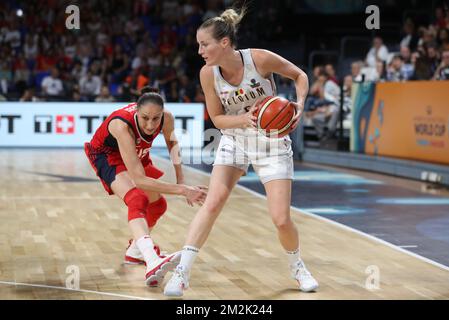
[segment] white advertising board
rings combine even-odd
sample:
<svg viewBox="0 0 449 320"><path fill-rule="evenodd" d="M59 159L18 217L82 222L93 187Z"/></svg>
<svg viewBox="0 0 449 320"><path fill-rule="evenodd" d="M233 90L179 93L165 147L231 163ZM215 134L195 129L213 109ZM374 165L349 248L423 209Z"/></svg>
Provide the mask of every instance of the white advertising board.
<svg viewBox="0 0 449 320"><path fill-rule="evenodd" d="M90 141L95 131L109 114L118 109L127 105L127 103L82 103L60 102L0 102L0 147L82 147L86 141ZM165 108L174 114L175 120L175 133L182 147L202 147L204 131L204 105L197 103L166 103ZM166 146L162 135L159 135L153 143L154 147Z"/></svg>

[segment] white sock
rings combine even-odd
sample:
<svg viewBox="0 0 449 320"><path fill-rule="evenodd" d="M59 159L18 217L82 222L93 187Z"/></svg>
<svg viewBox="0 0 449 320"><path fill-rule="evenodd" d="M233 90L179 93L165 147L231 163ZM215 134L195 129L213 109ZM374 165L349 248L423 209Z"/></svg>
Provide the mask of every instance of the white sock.
<svg viewBox="0 0 449 320"><path fill-rule="evenodd" d="M141 255L141 253L138 247L137 248L136 240L133 239L129 247L127 248L126 253L132 255Z"/></svg>
<svg viewBox="0 0 449 320"><path fill-rule="evenodd" d="M146 235L136 241L137 246L138 248L141 252L147 265L147 266L151 264L151 262L159 258L154 249L154 244L150 236Z"/></svg>
<svg viewBox="0 0 449 320"><path fill-rule="evenodd" d="M191 246L184 246L182 252L181 259L179 265L182 269L188 273L189 273L195 259L198 254L199 250L198 248Z"/></svg>
<svg viewBox="0 0 449 320"><path fill-rule="evenodd" d="M133 239L130 246L129 245L129 249L133 250L137 250L138 248L136 242L138 242L134 239Z"/></svg>
<svg viewBox="0 0 449 320"><path fill-rule="evenodd" d="M301 260L300 255L299 248L294 251L286 251L287 256L288 258L289 264L290 266L294 266L297 262Z"/></svg>

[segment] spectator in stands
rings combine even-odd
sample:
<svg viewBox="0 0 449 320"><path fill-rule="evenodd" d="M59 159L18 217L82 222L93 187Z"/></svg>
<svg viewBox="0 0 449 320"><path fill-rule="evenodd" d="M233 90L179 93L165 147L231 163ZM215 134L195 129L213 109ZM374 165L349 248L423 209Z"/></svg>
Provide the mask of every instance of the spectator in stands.
<svg viewBox="0 0 449 320"><path fill-rule="evenodd" d="M10 27L6 26L6 30L4 32L3 42L10 45L9 46L15 51L13 52L18 52L19 49L21 45L21 37L20 32L18 28L18 24L16 20L12 20L10 24Z"/></svg>
<svg viewBox="0 0 449 320"><path fill-rule="evenodd" d="M139 16L144 16L148 14L151 5L148 0L135 0L133 9L134 15Z"/></svg>
<svg viewBox="0 0 449 320"><path fill-rule="evenodd" d="M19 100L19 101L24 102L35 102L39 101L38 97L35 96L34 88L30 88L25 90L22 96Z"/></svg>
<svg viewBox="0 0 449 320"><path fill-rule="evenodd" d="M115 98L111 95L108 87L104 85L103 85L101 89L100 95L95 99L95 102L114 102L115 100Z"/></svg>
<svg viewBox="0 0 449 320"><path fill-rule="evenodd" d="M22 53L18 53L16 58L13 64L14 78L14 83L16 91L21 95L25 90L28 84L31 75L29 70L27 64L26 60Z"/></svg>
<svg viewBox="0 0 449 320"><path fill-rule="evenodd" d="M314 67L312 73L312 77L310 77L310 81L311 83L315 83L315 82L322 73L324 73L324 67L322 65L318 65Z"/></svg>
<svg viewBox="0 0 449 320"><path fill-rule="evenodd" d="M387 47L383 44L383 40L380 36L376 36L373 40L373 44L366 57L366 63L368 67L375 68L376 66L376 62L381 61L385 62L388 58L389 53Z"/></svg>
<svg viewBox="0 0 449 320"><path fill-rule="evenodd" d="M202 20L205 21L210 18L214 17L219 16L219 9L220 11L219 5L219 1L215 0L211 0L213 1L206 1L206 11L202 17Z"/></svg>
<svg viewBox="0 0 449 320"><path fill-rule="evenodd" d="M349 75L344 78L343 91L344 89L344 99L343 108L344 118L346 119L350 119L350 116L352 108L352 91L353 79L351 75Z"/></svg>
<svg viewBox="0 0 449 320"><path fill-rule="evenodd" d="M57 56L55 50L56 49L52 46L45 50L40 46L38 50L38 54L36 58L36 69L39 71L46 71L50 70L57 65Z"/></svg>
<svg viewBox="0 0 449 320"><path fill-rule="evenodd" d="M137 50L137 54L132 61L131 66L132 70L134 70L142 66L142 64L148 60L146 54L147 50L148 49L143 46L139 46Z"/></svg>
<svg viewBox="0 0 449 320"><path fill-rule="evenodd" d="M380 61L377 61L374 68L372 67L366 67L366 66L362 68L361 73L364 80L365 81L373 82L382 81L386 80L386 62L384 61L378 60Z"/></svg>
<svg viewBox="0 0 449 320"><path fill-rule="evenodd" d="M340 87L331 77L327 72L326 74L326 79L323 90L324 90L324 99L331 102L333 104L339 106L340 104L340 97L341 91Z"/></svg>
<svg viewBox="0 0 449 320"><path fill-rule="evenodd" d="M433 79L438 80L449 80L449 50L447 50L442 53L442 58L441 63L438 67L434 75Z"/></svg>
<svg viewBox="0 0 449 320"><path fill-rule="evenodd" d="M122 81L126 76L126 74L128 67L129 62L128 55L124 53L121 45L120 44L116 44L114 48L114 52L112 56L109 58L109 62L108 62L112 76L112 79L111 79L113 83L121 83Z"/></svg>
<svg viewBox="0 0 449 320"><path fill-rule="evenodd" d="M422 25L419 29L419 38L417 46L413 51L417 51L421 50L426 46L430 45L436 41L436 30L431 28L432 27L427 28L423 26Z"/></svg>
<svg viewBox="0 0 449 320"><path fill-rule="evenodd" d="M290 81L282 77L277 77L276 80L278 80L276 84L277 91L278 95L283 97L291 101L296 99L296 90L294 84Z"/></svg>
<svg viewBox="0 0 449 320"><path fill-rule="evenodd" d="M72 93L71 101L74 102L85 102L86 100L81 94L78 90L74 90Z"/></svg>
<svg viewBox="0 0 449 320"><path fill-rule="evenodd" d="M356 61L351 64L351 75L353 82L360 82L364 80L361 72L364 63L362 62L364 61Z"/></svg>
<svg viewBox="0 0 449 320"><path fill-rule="evenodd" d="M86 75L79 80L79 83L80 93L85 99L89 100L93 100L93 97L99 95L100 93L101 88L102 84L101 80L99 76L93 75L91 70L89 70Z"/></svg>
<svg viewBox="0 0 449 320"><path fill-rule="evenodd" d="M440 59L438 50L436 44L431 44L427 46L426 51L426 55L428 60L429 70L430 68L430 73L433 75L437 69L440 63Z"/></svg>
<svg viewBox="0 0 449 320"><path fill-rule="evenodd" d="M311 87L310 92L312 100L307 105L305 116L305 123L312 123L315 128L319 139L323 141L333 137L334 133L335 133L338 121L340 101L340 87L334 82L328 78L327 74L323 71L319 76L315 83ZM324 130L327 128L327 132Z"/></svg>
<svg viewBox="0 0 449 320"><path fill-rule="evenodd" d="M442 7L438 7L436 8L435 9L435 15L433 23L432 23L436 29L442 29L446 27L445 13L443 8Z"/></svg>
<svg viewBox="0 0 449 320"><path fill-rule="evenodd" d="M41 85L43 95L48 99L52 100L52 99L60 97L63 95L64 91L63 83L59 77L59 70L55 67L54 66L51 70L51 74L50 75L45 77L42 82Z"/></svg>
<svg viewBox="0 0 449 320"><path fill-rule="evenodd" d="M404 74L402 73L403 63L403 59L401 55L397 54L393 57L393 58L388 67L386 80L392 82L397 82L406 80Z"/></svg>
<svg viewBox="0 0 449 320"><path fill-rule="evenodd" d="M317 106L330 103L324 101L324 86L327 79L326 74L323 67L317 67L313 70L319 73L314 77L315 79L309 89L309 94L306 100L305 105L306 117L310 119L313 115L313 113L307 113L307 111L314 111Z"/></svg>
<svg viewBox="0 0 449 320"><path fill-rule="evenodd" d="M204 103L205 105L205 96L200 85L198 83L196 86L194 101L196 103ZM205 112L207 112L207 110L205 107Z"/></svg>
<svg viewBox="0 0 449 320"><path fill-rule="evenodd" d="M376 65L376 69L374 75L374 80L372 81L386 81L387 74L386 69L386 62L379 61Z"/></svg>
<svg viewBox="0 0 449 320"><path fill-rule="evenodd" d="M178 83L179 82L175 80L170 82L168 91L166 93L166 101L171 102L177 102L175 103L183 102L182 99L182 98L179 93Z"/></svg>
<svg viewBox="0 0 449 320"><path fill-rule="evenodd" d="M73 60L76 54L76 39L74 35L75 34L69 33L64 39L64 54Z"/></svg>
<svg viewBox="0 0 449 320"><path fill-rule="evenodd" d="M425 53L416 52L412 54L412 62L414 62L414 73L411 79L409 80L429 80L431 79L433 75L430 71L430 67L429 60L426 55Z"/></svg>
<svg viewBox="0 0 449 320"><path fill-rule="evenodd" d="M318 138L322 141L324 141L334 137L334 136L338 122L339 112L338 107L333 104L329 105L321 106L312 111L313 114L311 119L317 133ZM327 127L327 133L325 130Z"/></svg>
<svg viewBox="0 0 449 320"><path fill-rule="evenodd" d="M415 25L412 19L411 18L407 18L405 22L404 21L403 31L405 35L402 39L400 43L401 48L402 47L407 47L411 50L415 50L417 46L419 38L415 31Z"/></svg>
<svg viewBox="0 0 449 320"><path fill-rule="evenodd" d="M328 77L328 80L332 81L336 84L338 85L338 80L336 76L336 72L334 66L331 64L326 64L324 68L325 71Z"/></svg>
<svg viewBox="0 0 449 320"><path fill-rule="evenodd" d="M160 59L161 59L159 54L158 53L155 48L151 47L147 48L147 54L146 54L148 65L152 68L156 67L159 63Z"/></svg>
<svg viewBox="0 0 449 320"><path fill-rule="evenodd" d="M179 93L183 102L190 102L194 101L196 88L194 82L189 79L187 75L181 75L179 79Z"/></svg>
<svg viewBox="0 0 449 320"><path fill-rule="evenodd" d="M84 77L85 74L83 69L82 64L78 59L74 64L72 68L71 75L71 81L78 83L81 78Z"/></svg>
<svg viewBox="0 0 449 320"><path fill-rule="evenodd" d="M439 45L439 49L441 52L444 51L449 50L449 29L445 28L441 28L443 29L439 29L437 37L438 45Z"/></svg>
<svg viewBox="0 0 449 320"><path fill-rule="evenodd" d="M400 54L402 58L403 62L402 69L401 71L405 78L406 79L408 80L412 78L414 71L414 65L411 60L411 51L408 47L402 46L401 46L400 50Z"/></svg>
<svg viewBox="0 0 449 320"><path fill-rule="evenodd" d="M145 65L137 69L132 71L131 75L128 76L125 81L129 87L130 92L136 99L140 96L140 92L143 87L148 85L150 83L150 79L148 75L148 71L146 67L146 61L145 63L144 61Z"/></svg>
<svg viewBox="0 0 449 320"><path fill-rule="evenodd" d="M177 36L175 32L174 32L169 24L164 24L164 25L158 36L159 41L158 42L157 46L159 50L159 51L163 56L167 56L171 54L177 43Z"/></svg>
<svg viewBox="0 0 449 320"><path fill-rule="evenodd" d="M168 90L170 90L170 82L176 80L177 76L176 71L172 66L170 62L169 57L165 57L161 56L160 64L156 67L154 71L156 80L157 87L159 87L162 94L163 92L166 96Z"/></svg>
<svg viewBox="0 0 449 320"><path fill-rule="evenodd" d="M449 29L449 5L446 4L444 7L444 10L446 14L445 18L446 26L446 27L444 28Z"/></svg>
<svg viewBox="0 0 449 320"><path fill-rule="evenodd" d="M23 50L28 63L31 67L34 67L34 60L36 59L38 52L37 39L37 35L34 35L30 33L26 35L25 42Z"/></svg>
<svg viewBox="0 0 449 320"><path fill-rule="evenodd" d="M4 94L4 95L8 94L8 90L13 78L11 69L9 65L7 60L6 60L1 61L0 59L0 93Z"/></svg>

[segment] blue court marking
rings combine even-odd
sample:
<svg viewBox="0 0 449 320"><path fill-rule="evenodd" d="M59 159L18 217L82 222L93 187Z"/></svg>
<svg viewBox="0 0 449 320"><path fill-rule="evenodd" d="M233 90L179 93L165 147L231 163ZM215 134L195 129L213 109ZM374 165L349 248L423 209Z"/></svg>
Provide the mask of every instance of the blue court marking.
<svg viewBox="0 0 449 320"><path fill-rule="evenodd" d="M389 204L410 205L449 205L449 199L447 198L382 198L384 199L380 199L376 200L376 203L385 204Z"/></svg>
<svg viewBox="0 0 449 320"><path fill-rule="evenodd" d="M366 189L345 189L344 192L353 193L369 193L370 191Z"/></svg>
<svg viewBox="0 0 449 320"><path fill-rule="evenodd" d="M328 184L345 185L380 185L385 184L380 181L367 179L356 175L335 172L323 171L294 171L294 181L321 182ZM255 181L259 180L259 178L255 172L250 171L246 176L244 176L240 179L242 182Z"/></svg>
<svg viewBox="0 0 449 320"><path fill-rule="evenodd" d="M300 210L302 210L316 214L323 215L338 215L359 214L367 212L365 211L367 210L363 209L348 207L340 207L336 206L338 207L328 207L306 208L300 208Z"/></svg>
<svg viewBox="0 0 449 320"><path fill-rule="evenodd" d="M416 226L416 230L423 235L436 240L443 241L449 244L449 216L441 218L429 219L424 221L420 223Z"/></svg>

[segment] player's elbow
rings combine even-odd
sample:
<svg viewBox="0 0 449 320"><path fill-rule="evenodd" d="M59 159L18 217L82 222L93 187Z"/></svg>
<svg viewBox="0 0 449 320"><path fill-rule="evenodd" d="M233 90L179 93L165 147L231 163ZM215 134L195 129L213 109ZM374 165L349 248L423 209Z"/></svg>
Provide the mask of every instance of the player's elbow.
<svg viewBox="0 0 449 320"><path fill-rule="evenodd" d="M299 69L299 74L298 72L297 80L303 81L308 83L309 81L307 74L303 71L304 70Z"/></svg>

